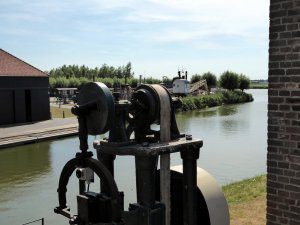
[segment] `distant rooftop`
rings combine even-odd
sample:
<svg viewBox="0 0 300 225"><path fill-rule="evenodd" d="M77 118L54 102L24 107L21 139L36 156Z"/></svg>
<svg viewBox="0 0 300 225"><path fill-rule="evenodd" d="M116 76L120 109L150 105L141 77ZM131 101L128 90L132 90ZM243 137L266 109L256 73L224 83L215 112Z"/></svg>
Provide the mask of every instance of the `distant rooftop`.
<svg viewBox="0 0 300 225"><path fill-rule="evenodd" d="M49 75L48 74L42 71L27 63L20 59L1 49L0 50L0 77L3 76L25 77L46 77Z"/></svg>

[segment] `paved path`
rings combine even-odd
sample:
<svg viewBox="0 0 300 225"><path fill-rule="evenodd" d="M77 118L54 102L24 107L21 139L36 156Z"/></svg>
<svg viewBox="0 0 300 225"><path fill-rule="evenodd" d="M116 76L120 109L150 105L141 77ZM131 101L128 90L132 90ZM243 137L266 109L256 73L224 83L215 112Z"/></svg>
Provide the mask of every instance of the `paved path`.
<svg viewBox="0 0 300 225"><path fill-rule="evenodd" d="M31 143L43 140L56 139L54 138L69 136L74 135L78 133L78 123L76 117L70 117L72 118L59 119L55 119L39 122L28 124L17 125L5 126L0 126L0 148L4 148L23 144L27 143Z"/></svg>

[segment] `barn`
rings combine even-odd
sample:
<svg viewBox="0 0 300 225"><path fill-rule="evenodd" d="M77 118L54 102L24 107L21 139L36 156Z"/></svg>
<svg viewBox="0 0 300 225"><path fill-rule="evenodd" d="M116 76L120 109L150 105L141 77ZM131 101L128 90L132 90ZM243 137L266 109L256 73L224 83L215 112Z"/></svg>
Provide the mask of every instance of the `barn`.
<svg viewBox="0 0 300 225"><path fill-rule="evenodd" d="M49 78L47 74L5 51L0 48L0 125L32 122L51 119L50 118L49 89Z"/></svg>

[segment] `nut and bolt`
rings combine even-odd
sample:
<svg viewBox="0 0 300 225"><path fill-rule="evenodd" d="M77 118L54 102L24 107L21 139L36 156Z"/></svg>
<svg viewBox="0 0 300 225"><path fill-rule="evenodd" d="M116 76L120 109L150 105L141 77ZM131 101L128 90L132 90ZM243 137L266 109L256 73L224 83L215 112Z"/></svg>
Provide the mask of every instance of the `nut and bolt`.
<svg viewBox="0 0 300 225"><path fill-rule="evenodd" d="M190 134L186 134L186 140L192 140L192 135Z"/></svg>

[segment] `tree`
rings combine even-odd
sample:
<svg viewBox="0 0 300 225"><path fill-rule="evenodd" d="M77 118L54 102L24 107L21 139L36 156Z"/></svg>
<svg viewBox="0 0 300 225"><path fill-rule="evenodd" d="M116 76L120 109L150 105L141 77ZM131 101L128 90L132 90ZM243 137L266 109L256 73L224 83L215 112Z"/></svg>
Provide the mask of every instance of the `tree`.
<svg viewBox="0 0 300 225"><path fill-rule="evenodd" d="M225 71L220 77L219 82L221 87L229 90L233 90L239 88L239 76L238 74L231 71Z"/></svg>
<svg viewBox="0 0 300 225"><path fill-rule="evenodd" d="M125 79L125 84L127 84L127 79L132 77L131 70L132 69L131 66L131 62L128 62L126 66L124 67L124 71L123 75Z"/></svg>
<svg viewBox="0 0 300 225"><path fill-rule="evenodd" d="M201 78L202 80L201 75L197 74L194 74L193 76L192 74L191 81L192 84L197 82L201 80Z"/></svg>
<svg viewBox="0 0 300 225"><path fill-rule="evenodd" d="M239 87L243 93L244 89L249 89L250 85L250 79L246 76L244 74L240 74L239 79Z"/></svg>
<svg viewBox="0 0 300 225"><path fill-rule="evenodd" d="M200 77L204 80L205 79L207 83L208 89L209 87L209 93L211 89L211 87L215 87L217 84L217 79L215 75L210 72L206 72L208 73L205 73Z"/></svg>

